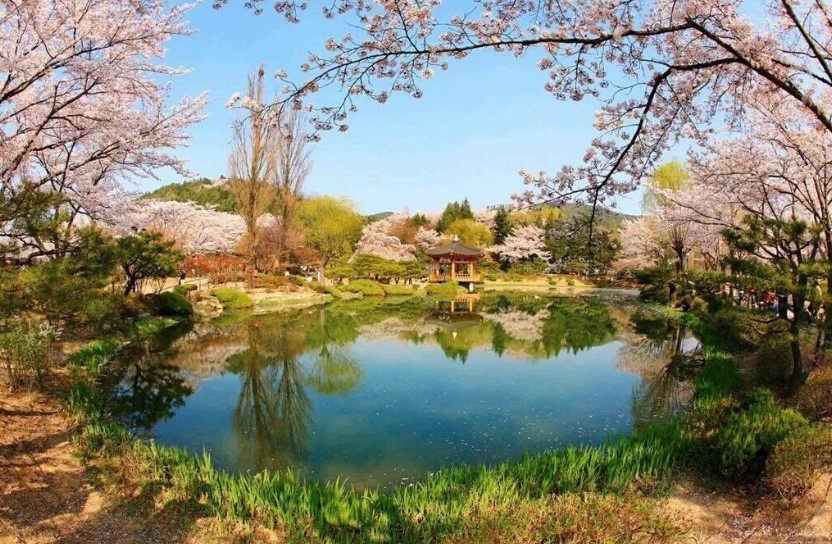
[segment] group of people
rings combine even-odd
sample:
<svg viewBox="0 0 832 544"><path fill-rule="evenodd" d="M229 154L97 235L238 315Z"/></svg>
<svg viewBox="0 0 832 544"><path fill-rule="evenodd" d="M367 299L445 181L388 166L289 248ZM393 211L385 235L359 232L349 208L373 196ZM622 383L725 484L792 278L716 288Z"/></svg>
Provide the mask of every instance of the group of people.
<svg viewBox="0 0 832 544"><path fill-rule="evenodd" d="M749 288L743 292L739 292L737 305L770 311L783 317L788 317L788 310L793 307L794 302L791 294L767 290L760 295L754 288ZM824 295L819 282L815 280L812 285L811 291L807 294L805 305L806 314L809 320L815 320L822 316L823 310L822 302Z"/></svg>

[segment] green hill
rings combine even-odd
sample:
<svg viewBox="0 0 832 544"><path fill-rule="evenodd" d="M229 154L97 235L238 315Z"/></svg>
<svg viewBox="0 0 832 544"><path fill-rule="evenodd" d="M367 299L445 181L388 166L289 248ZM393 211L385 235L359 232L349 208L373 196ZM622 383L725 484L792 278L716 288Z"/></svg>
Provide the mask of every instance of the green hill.
<svg viewBox="0 0 832 544"><path fill-rule="evenodd" d="M184 202L192 202L204 206L212 206L219 211L232 213L236 211L236 201L234 195L228 188L224 180L216 181L204 178L178 183L169 184L145 194L142 198Z"/></svg>
<svg viewBox="0 0 832 544"><path fill-rule="evenodd" d="M366 220L371 223L382 220L394 214L393 212L386 211L388 212L382 212L366 216Z"/></svg>

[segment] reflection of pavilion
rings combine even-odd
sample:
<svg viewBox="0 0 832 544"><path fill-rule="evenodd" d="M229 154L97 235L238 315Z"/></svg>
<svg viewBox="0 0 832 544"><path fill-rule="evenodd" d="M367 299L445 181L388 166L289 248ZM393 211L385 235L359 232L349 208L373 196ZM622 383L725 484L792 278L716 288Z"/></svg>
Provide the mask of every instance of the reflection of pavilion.
<svg viewBox="0 0 832 544"><path fill-rule="evenodd" d="M474 314L475 302L479 301L480 297L480 293L469 293L462 295L458 295L452 300L437 300L434 304L434 309L436 313L465 314Z"/></svg>

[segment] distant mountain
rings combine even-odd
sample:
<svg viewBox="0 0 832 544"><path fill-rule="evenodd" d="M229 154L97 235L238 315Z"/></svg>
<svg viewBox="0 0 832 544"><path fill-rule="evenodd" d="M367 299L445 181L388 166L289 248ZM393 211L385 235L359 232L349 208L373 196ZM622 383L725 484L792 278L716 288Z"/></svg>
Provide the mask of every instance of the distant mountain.
<svg viewBox="0 0 832 544"><path fill-rule="evenodd" d="M395 214L394 212L386 211L366 216L367 221L371 223L382 220Z"/></svg>
<svg viewBox="0 0 832 544"><path fill-rule="evenodd" d="M605 207L599 207L597 214L601 225L617 228L620 228L626 220L634 218L635 216L616 211ZM583 213L589 214L591 211L591 206L584 204L567 204L561 208L568 217Z"/></svg>
<svg viewBox="0 0 832 544"><path fill-rule="evenodd" d="M206 178L201 178L184 182L165 185L142 196L142 198L184 202L192 202L204 206L213 206L217 211L228 212L236 212L236 200L225 179L213 180Z"/></svg>

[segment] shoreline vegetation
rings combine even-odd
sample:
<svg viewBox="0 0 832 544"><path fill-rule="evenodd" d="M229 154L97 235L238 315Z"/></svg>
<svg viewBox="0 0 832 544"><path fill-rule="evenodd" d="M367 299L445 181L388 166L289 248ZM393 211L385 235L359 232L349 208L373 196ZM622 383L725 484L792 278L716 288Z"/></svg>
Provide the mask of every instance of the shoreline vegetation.
<svg viewBox="0 0 832 544"><path fill-rule="evenodd" d="M340 300L348 300L364 297L393 297L412 296L451 299L469 292L456 283L434 284L419 282L411 284L399 283L384 283L369 279L357 279L336 285L323 285L299 276L282 277L266 276L248 281L229 282L217 285L206 284L199 278L185 284L168 287L170 291L181 294L191 299L204 316L209 318L216 317L223 311L249 311L253 313L266 313L296 310ZM573 277L556 275L515 277L507 276L484 281L477 285L475 292L523 292L564 296L572 296L595 292L607 292L636 297L638 291L627 286L599 284Z"/></svg>
<svg viewBox="0 0 832 544"><path fill-rule="evenodd" d="M704 344L703 365L694 383L695 393L690 409L665 422L634 431L631 436L613 437L600 447L567 447L489 466L454 466L429 475L414 485L396 487L387 493L369 490L358 493L341 481L303 481L290 472L282 474L235 475L213 469L209 455L194 456L178 448L162 446L135 437L119 423L110 420L96 383L100 370L129 343L143 341L186 318L147 318L138 320L128 331L88 343L68 358L70 384L63 403L78 425L74 441L85 464L94 468L105 486L120 495L135 493L151 497L157 509L172 510L190 518L210 518L214 532L234 540L253 540L269 537L288 542L399 542L456 541L534 542L550 540L574 542L685 542L691 528L663 504L672 493L674 482L690 474L705 478L725 478L737 485L752 485L763 496L789 502L806 494L819 474L829 466L829 451L832 438L828 425L810 422L793 409L781 407L767 389L743 389L736 360L706 314L685 314L653 306L647 308L683 321L700 336ZM248 304L239 294L226 293L220 298Z"/></svg>

